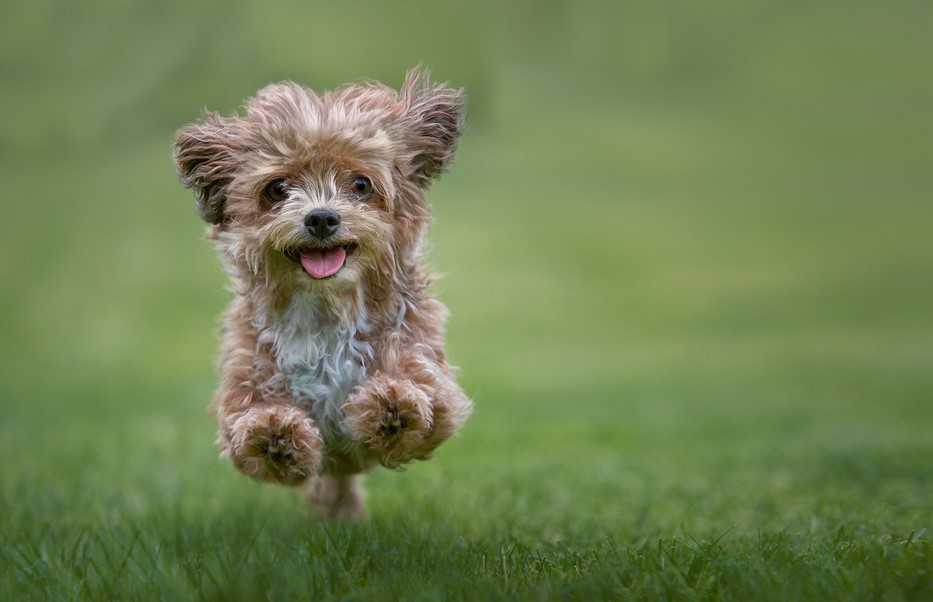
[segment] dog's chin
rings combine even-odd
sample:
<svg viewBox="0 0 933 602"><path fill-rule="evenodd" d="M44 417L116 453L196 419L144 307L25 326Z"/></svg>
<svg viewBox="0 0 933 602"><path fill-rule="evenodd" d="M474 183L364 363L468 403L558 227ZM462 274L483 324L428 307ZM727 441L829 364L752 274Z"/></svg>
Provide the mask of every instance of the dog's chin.
<svg viewBox="0 0 933 602"><path fill-rule="evenodd" d="M353 242L328 245L311 245L289 248L283 251L287 258L301 268L306 278L318 282L325 282L337 280L344 274L348 272L348 268L358 261L359 251L359 245Z"/></svg>

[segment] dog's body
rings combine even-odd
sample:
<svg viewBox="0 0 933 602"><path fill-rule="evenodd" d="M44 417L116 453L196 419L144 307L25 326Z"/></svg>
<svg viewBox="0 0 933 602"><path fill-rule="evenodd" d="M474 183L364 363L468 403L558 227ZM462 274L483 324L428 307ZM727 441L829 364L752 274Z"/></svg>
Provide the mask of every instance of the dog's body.
<svg viewBox="0 0 933 602"><path fill-rule="evenodd" d="M392 468L414 459L425 459L465 421L473 406L456 383L444 355L443 336L446 308L426 291L432 279L421 266L430 215L423 197L426 187L449 165L462 129L463 92L428 82L426 73L410 72L400 93L377 84L352 85L320 95L289 82L266 87L246 103L246 115L223 118L212 112L178 132L176 160L182 182L196 191L201 216L211 224L209 232L238 293L225 317L222 381L211 406L218 416L221 451L242 472L257 479L295 485L308 481L308 494L327 516L357 517L366 512L358 475L378 463Z"/></svg>

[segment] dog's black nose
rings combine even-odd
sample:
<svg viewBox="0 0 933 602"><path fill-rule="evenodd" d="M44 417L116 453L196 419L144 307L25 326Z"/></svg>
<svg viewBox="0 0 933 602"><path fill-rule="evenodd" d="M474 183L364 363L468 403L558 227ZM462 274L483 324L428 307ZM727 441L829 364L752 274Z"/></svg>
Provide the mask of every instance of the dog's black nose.
<svg viewBox="0 0 933 602"><path fill-rule="evenodd" d="M322 241L335 234L339 227L341 222L339 214L332 210L320 209L315 209L307 214L304 220L305 225L309 233L314 237Z"/></svg>

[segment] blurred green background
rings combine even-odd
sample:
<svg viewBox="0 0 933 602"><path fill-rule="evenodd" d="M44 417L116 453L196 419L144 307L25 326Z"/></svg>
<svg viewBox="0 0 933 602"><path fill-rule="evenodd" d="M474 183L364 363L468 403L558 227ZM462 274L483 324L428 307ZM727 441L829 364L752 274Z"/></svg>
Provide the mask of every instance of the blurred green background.
<svg viewBox="0 0 933 602"><path fill-rule="evenodd" d="M539 534L571 530L579 507L593 520L644 530L675 528L688 512L709 529L806 524L816 507L859 498L862 516L899 516L903 527L929 526L933 440L933 152L933 4L926 2L339 2L15 2L0 4L0 455L0 481L9 521L36 511L126 512L196 498L200 508L237 506L237 498L289 500L272 488L254 488L217 459L207 404L216 380L219 314L230 295L188 192L177 183L172 157L172 133L207 108L229 114L263 84L290 78L320 90L367 77L398 87L407 69L419 63L469 93L469 124L456 162L428 195L435 211L431 264L446 276L436 289L452 310L448 348L478 409L460 437L404 476L378 472L371 481L376 512L405 512L452 486L466 512L483 511L492 525L521 523L523 515L554 513L527 527ZM212 499L207 485L230 495Z"/></svg>

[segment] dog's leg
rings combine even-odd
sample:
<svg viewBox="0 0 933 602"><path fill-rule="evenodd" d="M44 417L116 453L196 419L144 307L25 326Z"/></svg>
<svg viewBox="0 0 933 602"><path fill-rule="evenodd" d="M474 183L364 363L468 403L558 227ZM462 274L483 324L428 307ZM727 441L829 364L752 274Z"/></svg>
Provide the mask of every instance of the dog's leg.
<svg viewBox="0 0 933 602"><path fill-rule="evenodd" d="M362 485L362 475L346 475L342 476L321 476L311 479L305 487L306 495L313 506L325 519L333 519L354 521L363 519L367 517L365 491Z"/></svg>
<svg viewBox="0 0 933 602"><path fill-rule="evenodd" d="M393 468L413 459L415 450L424 443L433 426L433 411L431 399L427 393L408 379L394 377L380 372L369 378L350 397L345 407L346 422L354 439L364 444L381 464Z"/></svg>
<svg viewBox="0 0 933 602"><path fill-rule="evenodd" d="M397 350L387 356L392 362L383 362L382 368L367 379L350 397L344 408L347 426L355 439L363 443L383 466L394 468L413 459L429 460L434 449L451 436L466 419L472 408L471 403L456 383L448 366L416 346L403 351Z"/></svg>
<svg viewBox="0 0 933 602"><path fill-rule="evenodd" d="M259 480L279 483L285 485L296 485L317 473L321 461L323 442L319 432L303 410L292 405L282 404L253 403L239 412L231 412L221 416L219 441L222 447L222 456L230 458L236 468L245 474Z"/></svg>
<svg viewBox="0 0 933 602"><path fill-rule="evenodd" d="M304 409L296 405L286 393L267 384L274 381L276 367L269 348L258 344L258 336L248 317L254 313L242 297L232 305L227 314L222 367L224 378L211 406L219 421L219 442L223 457L230 458L237 469L252 478L289 485L295 485L316 474L321 463L323 443L320 433ZM266 383L262 388L255 383Z"/></svg>

